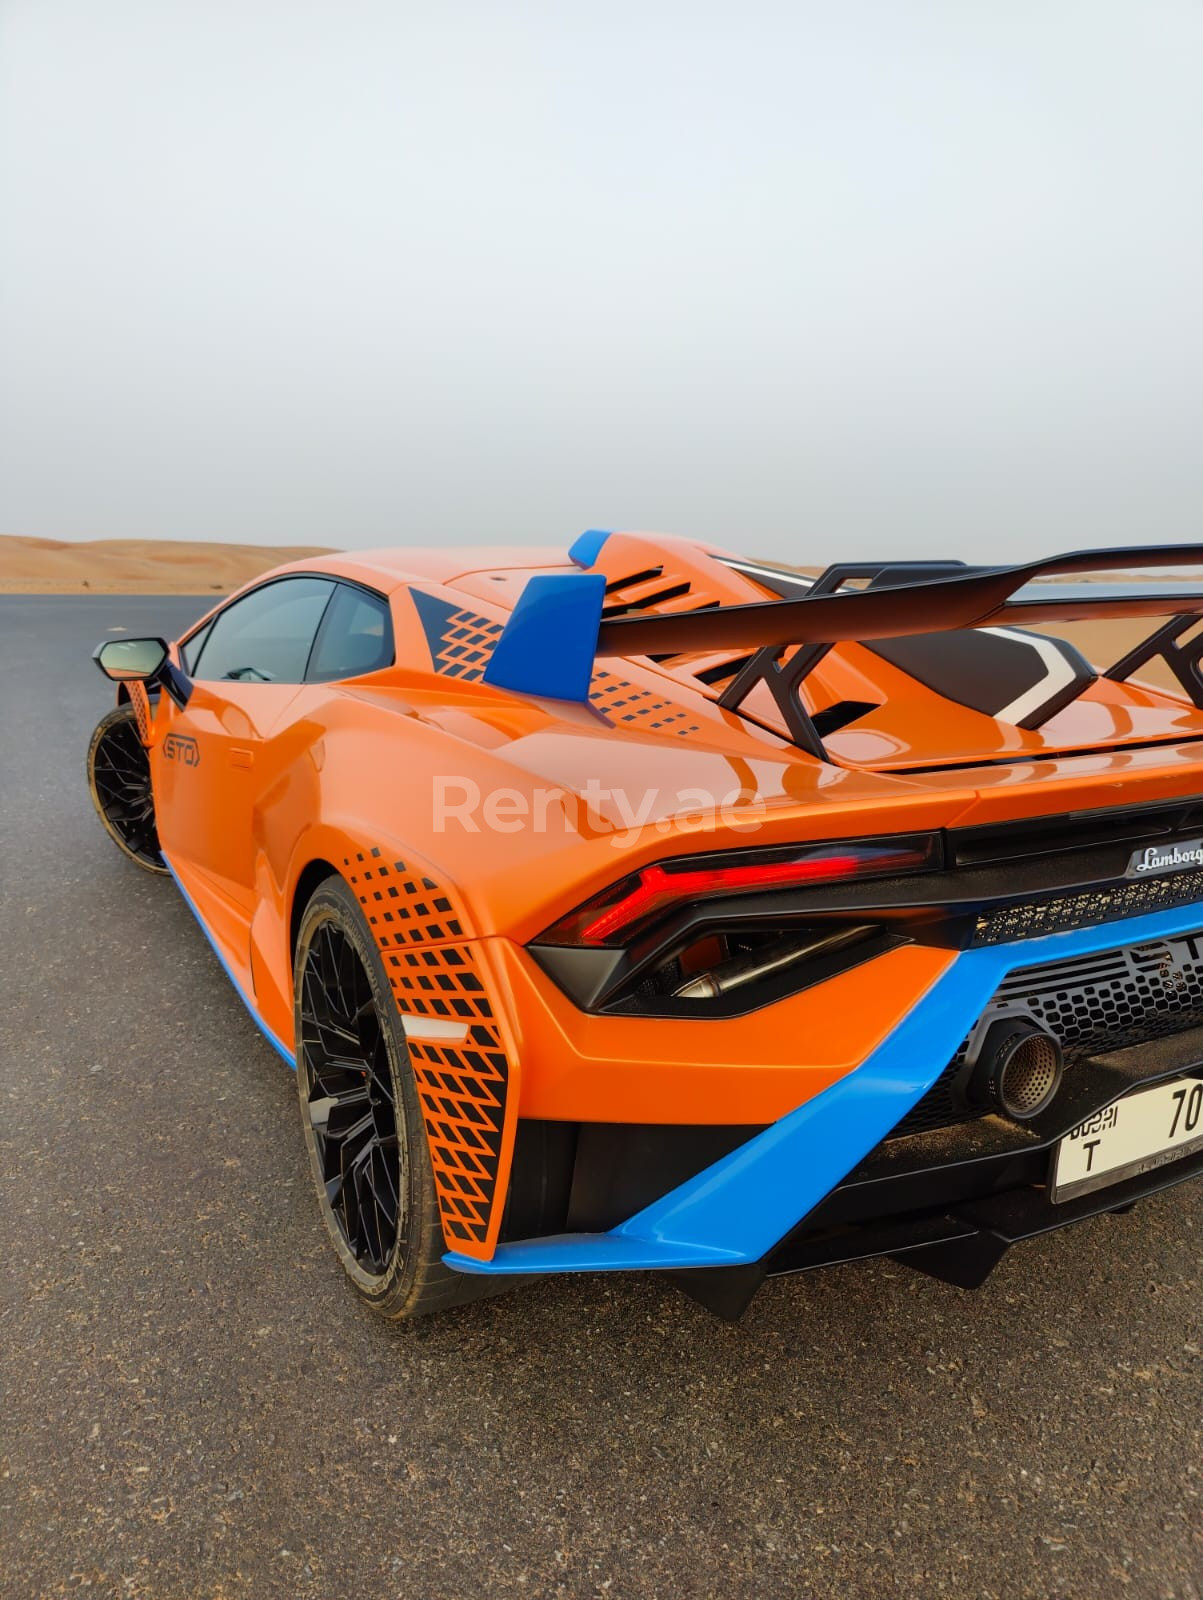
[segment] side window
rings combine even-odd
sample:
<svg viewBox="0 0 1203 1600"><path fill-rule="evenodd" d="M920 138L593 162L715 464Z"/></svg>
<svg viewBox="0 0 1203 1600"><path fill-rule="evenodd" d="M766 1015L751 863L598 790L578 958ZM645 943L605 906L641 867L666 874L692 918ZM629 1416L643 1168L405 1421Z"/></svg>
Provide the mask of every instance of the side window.
<svg viewBox="0 0 1203 1600"><path fill-rule="evenodd" d="M201 651L213 626L212 620L190 637L181 647L181 662L185 673L190 676L194 675L197 662Z"/></svg>
<svg viewBox="0 0 1203 1600"><path fill-rule="evenodd" d="M304 680L307 661L321 618L335 586L333 580L301 577L272 581L232 603L213 620L192 670L195 677L203 681L233 680L237 681L298 683Z"/></svg>
<svg viewBox="0 0 1203 1600"><path fill-rule="evenodd" d="M322 682L352 677L375 671L392 664L394 652L390 611L384 601L364 591L340 583L323 619L307 674L307 680Z"/></svg>

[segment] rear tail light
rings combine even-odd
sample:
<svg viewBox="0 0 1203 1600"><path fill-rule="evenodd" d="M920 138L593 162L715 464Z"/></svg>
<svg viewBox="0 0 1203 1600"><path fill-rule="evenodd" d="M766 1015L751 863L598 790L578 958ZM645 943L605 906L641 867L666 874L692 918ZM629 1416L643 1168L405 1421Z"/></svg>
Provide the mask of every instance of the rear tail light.
<svg viewBox="0 0 1203 1600"><path fill-rule="evenodd" d="M941 858L939 835L906 835L863 841L787 846L725 854L677 858L642 868L612 885L557 922L540 937L538 944L574 947L623 946L675 906L725 897L809 887L939 868Z"/></svg>
<svg viewBox="0 0 1203 1600"><path fill-rule="evenodd" d="M637 869L560 919L533 943L530 951L577 1003L588 1009L667 1016L732 1015L751 1010L868 959L898 942L896 935L866 918L865 910L819 913L811 891L832 885L939 869L943 862L940 836L923 834L776 847L674 858Z"/></svg>

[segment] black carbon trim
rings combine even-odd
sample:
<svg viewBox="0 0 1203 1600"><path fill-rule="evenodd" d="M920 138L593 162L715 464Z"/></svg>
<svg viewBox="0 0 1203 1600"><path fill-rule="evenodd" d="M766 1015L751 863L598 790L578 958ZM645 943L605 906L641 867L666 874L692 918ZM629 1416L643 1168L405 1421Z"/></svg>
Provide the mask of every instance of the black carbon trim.
<svg viewBox="0 0 1203 1600"><path fill-rule="evenodd" d="M1081 851L1103 845L1154 842L1174 833L1203 832L1203 795L1194 794L1157 802L1081 809L1068 812L950 829L946 834L950 864L960 867L980 866L1023 861Z"/></svg>
<svg viewBox="0 0 1203 1600"><path fill-rule="evenodd" d="M1077 649L1064 640L1016 629L1001 631L973 631L924 634L867 643L863 647L945 698L996 719L1005 709L1035 689L1049 676L1037 645L1055 650L1070 671L1070 678L1049 694L1014 724L1025 729L1037 728L1075 699L1099 677L1097 673Z"/></svg>

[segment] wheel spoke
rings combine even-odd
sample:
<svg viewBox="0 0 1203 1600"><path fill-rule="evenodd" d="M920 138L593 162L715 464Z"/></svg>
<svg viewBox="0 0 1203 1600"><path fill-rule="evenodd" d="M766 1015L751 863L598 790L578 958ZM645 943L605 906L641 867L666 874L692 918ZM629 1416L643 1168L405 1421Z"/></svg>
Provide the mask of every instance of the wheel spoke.
<svg viewBox="0 0 1203 1600"><path fill-rule="evenodd" d="M370 1165L371 1149L366 1149L352 1166L352 1182L355 1192L360 1238L369 1261L379 1269L385 1255L384 1234L379 1208L370 1182Z"/></svg>
<svg viewBox="0 0 1203 1600"><path fill-rule="evenodd" d="M371 1108L367 1088L362 1084L356 1089L348 1089L341 1093L330 1092L325 1094L311 1093L309 1100L309 1110L313 1127L328 1130L331 1117L336 1113L358 1112L360 1117ZM335 1136L346 1140L350 1135L350 1126Z"/></svg>
<svg viewBox="0 0 1203 1600"><path fill-rule="evenodd" d="M393 1104L393 1092L387 1052L382 1034L378 1039L368 1061L368 1072L374 1088L380 1098L386 1101L391 1108Z"/></svg>
<svg viewBox="0 0 1203 1600"><path fill-rule="evenodd" d="M354 944L334 918L320 924L306 952L301 971L300 1042L302 1082L309 1123L317 1152L325 1202L346 1246L361 1269L374 1277L386 1271L403 1226L403 1145L399 1130L386 1034L370 979Z"/></svg>

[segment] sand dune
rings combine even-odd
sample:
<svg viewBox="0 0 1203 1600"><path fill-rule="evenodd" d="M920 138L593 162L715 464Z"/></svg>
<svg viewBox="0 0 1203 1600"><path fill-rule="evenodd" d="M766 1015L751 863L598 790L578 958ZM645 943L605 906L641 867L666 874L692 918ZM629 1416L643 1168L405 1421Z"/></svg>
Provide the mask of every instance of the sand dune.
<svg viewBox="0 0 1203 1600"><path fill-rule="evenodd" d="M206 542L123 540L68 542L17 536L0 536L0 593L149 593L223 594L254 579L260 573L285 562L328 552L322 547L282 547Z"/></svg>

